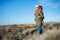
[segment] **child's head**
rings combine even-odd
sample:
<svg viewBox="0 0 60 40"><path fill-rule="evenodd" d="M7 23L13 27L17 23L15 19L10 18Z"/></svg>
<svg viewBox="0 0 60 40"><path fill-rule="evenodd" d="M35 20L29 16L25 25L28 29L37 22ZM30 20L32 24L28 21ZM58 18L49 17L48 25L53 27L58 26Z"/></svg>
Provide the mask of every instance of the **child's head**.
<svg viewBox="0 0 60 40"><path fill-rule="evenodd" d="M35 7L36 7L36 10L42 10L42 6L41 6L37 4Z"/></svg>
<svg viewBox="0 0 60 40"><path fill-rule="evenodd" d="M38 4L35 6L37 11L39 9L39 5Z"/></svg>

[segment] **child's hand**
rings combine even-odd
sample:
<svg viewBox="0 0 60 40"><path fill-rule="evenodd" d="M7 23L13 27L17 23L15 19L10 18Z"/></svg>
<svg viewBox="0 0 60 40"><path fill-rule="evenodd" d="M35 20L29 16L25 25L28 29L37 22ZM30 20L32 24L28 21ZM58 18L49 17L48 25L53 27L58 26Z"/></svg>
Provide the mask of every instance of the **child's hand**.
<svg viewBox="0 0 60 40"><path fill-rule="evenodd" d="M41 16L38 16L39 19Z"/></svg>
<svg viewBox="0 0 60 40"><path fill-rule="evenodd" d="M42 25L44 22L45 21L42 21Z"/></svg>

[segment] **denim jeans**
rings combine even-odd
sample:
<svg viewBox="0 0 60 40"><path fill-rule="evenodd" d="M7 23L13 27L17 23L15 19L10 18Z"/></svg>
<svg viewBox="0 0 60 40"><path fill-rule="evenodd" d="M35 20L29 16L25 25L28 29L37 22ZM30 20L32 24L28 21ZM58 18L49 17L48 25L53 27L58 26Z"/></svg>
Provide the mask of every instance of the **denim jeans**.
<svg viewBox="0 0 60 40"><path fill-rule="evenodd" d="M42 34L42 23L43 19L41 17L40 21L41 21L38 25L38 34Z"/></svg>
<svg viewBox="0 0 60 40"><path fill-rule="evenodd" d="M38 34L42 34L42 24L39 24L38 27Z"/></svg>

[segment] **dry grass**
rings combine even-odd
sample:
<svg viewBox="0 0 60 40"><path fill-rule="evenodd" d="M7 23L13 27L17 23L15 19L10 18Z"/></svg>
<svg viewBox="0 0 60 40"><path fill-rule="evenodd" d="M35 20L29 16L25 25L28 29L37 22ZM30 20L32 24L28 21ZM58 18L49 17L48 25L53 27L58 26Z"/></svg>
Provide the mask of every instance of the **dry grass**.
<svg viewBox="0 0 60 40"><path fill-rule="evenodd" d="M39 36L37 35L37 28L35 24L22 24L22 25L5 25L5 26L0 26L0 36L2 37L3 40L5 40L5 39L8 40L9 39L9 40L17 40L17 37L19 40L60 40L60 23L54 23L54 24L46 24L47 23L43 24L43 32L42 35L39 35ZM10 39L10 37L13 39ZM9 37L8 35L10 35ZM10 31L9 31L10 28ZM16 36L17 35L17 36ZM15 38L16 37L16 38Z"/></svg>

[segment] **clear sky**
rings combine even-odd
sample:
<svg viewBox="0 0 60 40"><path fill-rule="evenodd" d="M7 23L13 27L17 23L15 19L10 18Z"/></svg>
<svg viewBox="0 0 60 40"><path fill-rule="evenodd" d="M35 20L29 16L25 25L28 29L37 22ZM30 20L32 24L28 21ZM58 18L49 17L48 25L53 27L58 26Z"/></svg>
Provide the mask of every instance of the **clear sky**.
<svg viewBox="0 0 60 40"><path fill-rule="evenodd" d="M35 19L34 15L34 12L36 3L37 3L42 6L43 6L43 10L45 18L44 21L47 22L60 22L60 0L0 0L0 25L3 24L3 25L6 24L10 23L11 24L22 24L31 23L35 23L34 17Z"/></svg>

